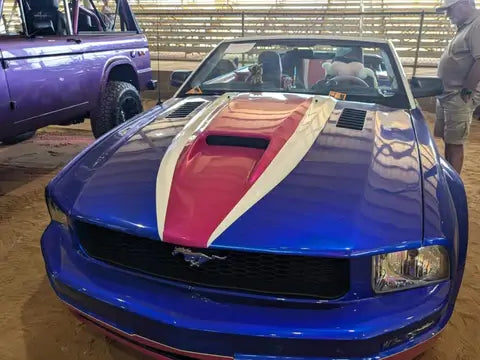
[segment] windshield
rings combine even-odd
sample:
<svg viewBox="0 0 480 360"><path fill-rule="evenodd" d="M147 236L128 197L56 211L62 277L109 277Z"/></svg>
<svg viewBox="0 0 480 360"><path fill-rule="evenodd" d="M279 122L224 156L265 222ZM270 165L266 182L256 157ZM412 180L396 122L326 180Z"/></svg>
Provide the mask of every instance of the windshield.
<svg viewBox="0 0 480 360"><path fill-rule="evenodd" d="M342 99L383 104L393 107L404 108L408 106L408 101L397 69L392 66L393 62L388 46L373 46L369 43L357 42L314 40L264 40L240 42L222 43L209 57L195 73L182 90L182 95L195 94L218 94L229 91L240 92L256 92L260 91L302 93L322 95L332 95Z"/></svg>

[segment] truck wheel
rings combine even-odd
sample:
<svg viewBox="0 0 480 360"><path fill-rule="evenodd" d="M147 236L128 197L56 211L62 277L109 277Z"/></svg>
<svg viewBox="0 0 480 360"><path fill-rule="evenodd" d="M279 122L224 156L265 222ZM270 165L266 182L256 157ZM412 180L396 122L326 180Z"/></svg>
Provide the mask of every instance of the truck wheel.
<svg viewBox="0 0 480 360"><path fill-rule="evenodd" d="M93 134L97 138L125 121L142 112L143 109L140 95L136 88L131 84L127 82L117 81L108 82L102 95L100 101L99 107L91 112L91 126Z"/></svg>
<svg viewBox="0 0 480 360"><path fill-rule="evenodd" d="M0 142L1 142L6 145L11 145L27 140L31 138L35 135L36 131L30 131L16 136L7 138L0 140Z"/></svg>

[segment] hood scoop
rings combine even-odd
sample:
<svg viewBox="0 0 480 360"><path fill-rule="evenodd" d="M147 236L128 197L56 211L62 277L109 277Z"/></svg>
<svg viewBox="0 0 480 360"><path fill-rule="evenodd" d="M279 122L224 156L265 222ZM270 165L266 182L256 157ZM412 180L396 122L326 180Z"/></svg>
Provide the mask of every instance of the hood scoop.
<svg viewBox="0 0 480 360"><path fill-rule="evenodd" d="M342 113L337 123L336 127L350 129L359 131L363 130L367 112L363 110L352 109L350 108L345 108Z"/></svg>
<svg viewBox="0 0 480 360"><path fill-rule="evenodd" d="M211 146L224 146L239 147L257 149L266 150L270 142L269 140L263 138L249 137L238 136L222 135L210 135L206 137L206 143Z"/></svg>
<svg viewBox="0 0 480 360"><path fill-rule="evenodd" d="M204 101L189 101L184 103L169 114L165 117L168 118L173 118L177 119L181 118L185 118L190 115L193 111L206 102Z"/></svg>

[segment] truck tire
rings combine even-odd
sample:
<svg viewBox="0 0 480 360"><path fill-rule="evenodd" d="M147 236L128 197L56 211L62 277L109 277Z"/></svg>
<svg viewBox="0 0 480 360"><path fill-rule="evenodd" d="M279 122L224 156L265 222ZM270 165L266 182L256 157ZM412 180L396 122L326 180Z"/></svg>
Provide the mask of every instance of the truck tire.
<svg viewBox="0 0 480 360"><path fill-rule="evenodd" d="M93 135L97 138L124 122L143 111L143 109L140 95L137 89L131 83L120 81L109 81L101 95L99 106L91 112L91 126Z"/></svg>
<svg viewBox="0 0 480 360"><path fill-rule="evenodd" d="M30 131L16 136L7 138L0 140L0 142L6 145L11 145L16 144L23 141L27 140L31 138L35 135L36 131Z"/></svg>

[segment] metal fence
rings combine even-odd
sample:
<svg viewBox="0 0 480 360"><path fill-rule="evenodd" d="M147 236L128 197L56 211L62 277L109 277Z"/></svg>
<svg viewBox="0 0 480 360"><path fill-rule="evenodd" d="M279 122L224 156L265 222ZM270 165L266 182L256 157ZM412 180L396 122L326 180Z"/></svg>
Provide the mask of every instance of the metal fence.
<svg viewBox="0 0 480 360"><path fill-rule="evenodd" d="M133 5L137 18L149 40L153 58L159 59L196 60L200 59L222 40L238 37L260 35L280 35L284 34L295 35L303 34L316 35L342 35L385 38L393 41L402 60L405 65L435 66L453 33L454 29L443 15L439 15L432 11L402 11L386 12L382 11L362 12L331 10L286 9L265 11L252 9L239 11L189 10L153 10L147 7Z"/></svg>

